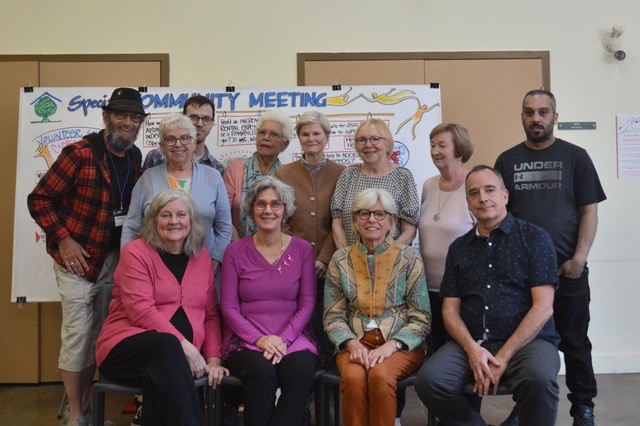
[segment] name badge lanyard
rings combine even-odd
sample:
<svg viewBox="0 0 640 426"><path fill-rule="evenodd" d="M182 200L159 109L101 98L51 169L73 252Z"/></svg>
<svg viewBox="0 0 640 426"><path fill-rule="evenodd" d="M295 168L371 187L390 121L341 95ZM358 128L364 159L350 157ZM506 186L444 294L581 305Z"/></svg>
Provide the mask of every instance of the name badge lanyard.
<svg viewBox="0 0 640 426"><path fill-rule="evenodd" d="M127 159L127 167L128 165L126 177L122 186L120 184L118 170L111 154L108 149L107 152L112 164L115 176L116 183L118 187L119 196L120 202L120 212L124 211L123 201L124 191L125 191L130 174L131 168L131 163L129 159L128 152L125 154Z"/></svg>

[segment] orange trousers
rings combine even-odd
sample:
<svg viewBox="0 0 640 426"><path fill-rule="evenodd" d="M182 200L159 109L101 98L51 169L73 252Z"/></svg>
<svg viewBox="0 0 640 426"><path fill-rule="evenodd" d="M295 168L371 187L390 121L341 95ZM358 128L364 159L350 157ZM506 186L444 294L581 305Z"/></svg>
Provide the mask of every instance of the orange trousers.
<svg viewBox="0 0 640 426"><path fill-rule="evenodd" d="M397 381L419 369L425 355L423 348L419 347L411 351L397 351L388 358L367 371L362 365L349 361L350 354L346 350L336 355L336 363L341 376L340 386L342 394L342 412L345 426L393 426L395 418ZM385 343L379 329L366 332L360 342L371 350Z"/></svg>

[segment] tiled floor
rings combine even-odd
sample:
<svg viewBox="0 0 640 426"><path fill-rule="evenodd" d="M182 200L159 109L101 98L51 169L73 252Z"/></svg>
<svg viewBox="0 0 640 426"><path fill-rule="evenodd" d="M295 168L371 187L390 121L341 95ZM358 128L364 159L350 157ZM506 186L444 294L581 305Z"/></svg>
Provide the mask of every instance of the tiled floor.
<svg viewBox="0 0 640 426"><path fill-rule="evenodd" d="M63 392L61 384L46 384L44 385L0 385L0 425L41 426L56 425L61 423L56 416ZM599 395L596 401L596 414L599 425L604 426L640 426L640 374L623 374L611 375L598 375ZM509 413L513 404L509 396L486 397L483 406L483 415L489 424L499 424ZM407 405L404 411L402 421L402 426L419 426L426 425L426 411L411 388L407 393ZM107 416L121 426L129 425L133 415L123 415L120 410L128 398L116 395L107 395ZM557 425L564 426L572 424L568 415L569 405L566 399L567 390L563 383L564 377L560 377L561 387L561 398Z"/></svg>

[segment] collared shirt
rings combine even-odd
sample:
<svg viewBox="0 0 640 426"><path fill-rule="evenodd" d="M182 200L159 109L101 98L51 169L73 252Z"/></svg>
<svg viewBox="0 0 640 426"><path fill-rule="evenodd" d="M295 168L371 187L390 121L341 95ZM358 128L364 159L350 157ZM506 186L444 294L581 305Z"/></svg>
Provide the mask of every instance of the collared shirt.
<svg viewBox="0 0 640 426"><path fill-rule="evenodd" d="M554 285L558 282L555 249L549 234L540 227L507 214L501 224L486 238L478 235L475 228L453 242L449 249L440 297L461 298L461 317L475 341L482 340L504 342L510 338L532 306L531 288L543 285ZM559 339L554 327L553 318L550 318L536 337L549 341L557 346Z"/></svg>
<svg viewBox="0 0 640 426"><path fill-rule="evenodd" d="M110 248L111 235L115 226L113 213L116 208L116 197L114 197L105 144L104 130L97 134L88 135L80 141L65 147L46 173L37 184L27 199L29 210L36 223L45 231L47 251L57 263L64 266L58 245L61 240L70 236L90 253L88 260L89 268L85 278L90 281L95 281L98 277L105 257ZM129 156L133 180L137 181L142 172L140 167L141 153L134 145Z"/></svg>
<svg viewBox="0 0 640 426"><path fill-rule="evenodd" d="M148 153L144 160L143 169L146 170L149 168L162 164L166 161L166 159L160 148L156 148ZM205 144L204 149L204 155L197 162L197 163L209 166L219 171L222 176L224 169L224 165L212 155Z"/></svg>
<svg viewBox="0 0 640 426"><path fill-rule="evenodd" d="M328 160L326 156L323 156L322 160L318 162L315 166L313 166L307 161L306 160L304 154L303 154L301 158L301 163L305 169L307 169L309 172L314 173L321 169L326 165Z"/></svg>
<svg viewBox="0 0 640 426"><path fill-rule="evenodd" d="M242 183L241 205L244 204L248 190L258 178L263 176L261 170L257 152L255 152L252 156L244 160L244 169L245 171ZM238 232L241 237L249 236L257 232L256 225L252 217L246 215L243 209L241 209L239 215L239 223ZM276 168L281 165L280 159L277 159L266 175L274 176Z"/></svg>

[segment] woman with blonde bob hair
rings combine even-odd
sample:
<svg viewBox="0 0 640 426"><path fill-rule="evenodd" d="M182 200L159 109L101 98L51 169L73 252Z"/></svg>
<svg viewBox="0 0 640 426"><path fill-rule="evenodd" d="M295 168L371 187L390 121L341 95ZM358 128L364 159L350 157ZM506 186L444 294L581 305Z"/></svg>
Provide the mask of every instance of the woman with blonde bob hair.
<svg viewBox="0 0 640 426"><path fill-rule="evenodd" d="M419 204L415 181L410 170L402 166L398 166L390 160L394 147L394 138L385 122L378 119L370 119L362 123L357 129L354 136L354 144L356 151L362 162L348 167L341 174L331 201L332 227L335 243L338 248L344 248L357 241L353 231L350 219L352 205L356 195L361 191L368 188L381 188L391 193L398 210L397 221L391 231L393 236L401 243L409 245L415 238L419 214Z"/></svg>
<svg viewBox="0 0 640 426"><path fill-rule="evenodd" d="M209 384L215 386L230 372L221 365L222 345L221 319L214 290L214 270L209 253L203 246L204 234L199 215L190 196L182 190L166 190L159 193L151 202L143 221L141 237L130 242L122 250L120 260L114 274L113 298L109 306L109 312L97 340L96 357L101 373L106 377L131 383L142 387L144 398L143 424L205 425L193 379L207 374Z"/></svg>
<svg viewBox="0 0 640 426"><path fill-rule="evenodd" d="M397 208L392 196L383 189L371 188L361 192L356 196L351 209L351 222L358 241L352 245L336 251L329 265L325 284L324 309L324 323L326 331L336 350L336 362L341 378L343 416L346 426L393 426L396 412L396 385L398 380L418 370L425 355L425 339L430 329L430 310L424 269L418 252L410 246L394 241L392 231L396 220Z"/></svg>

